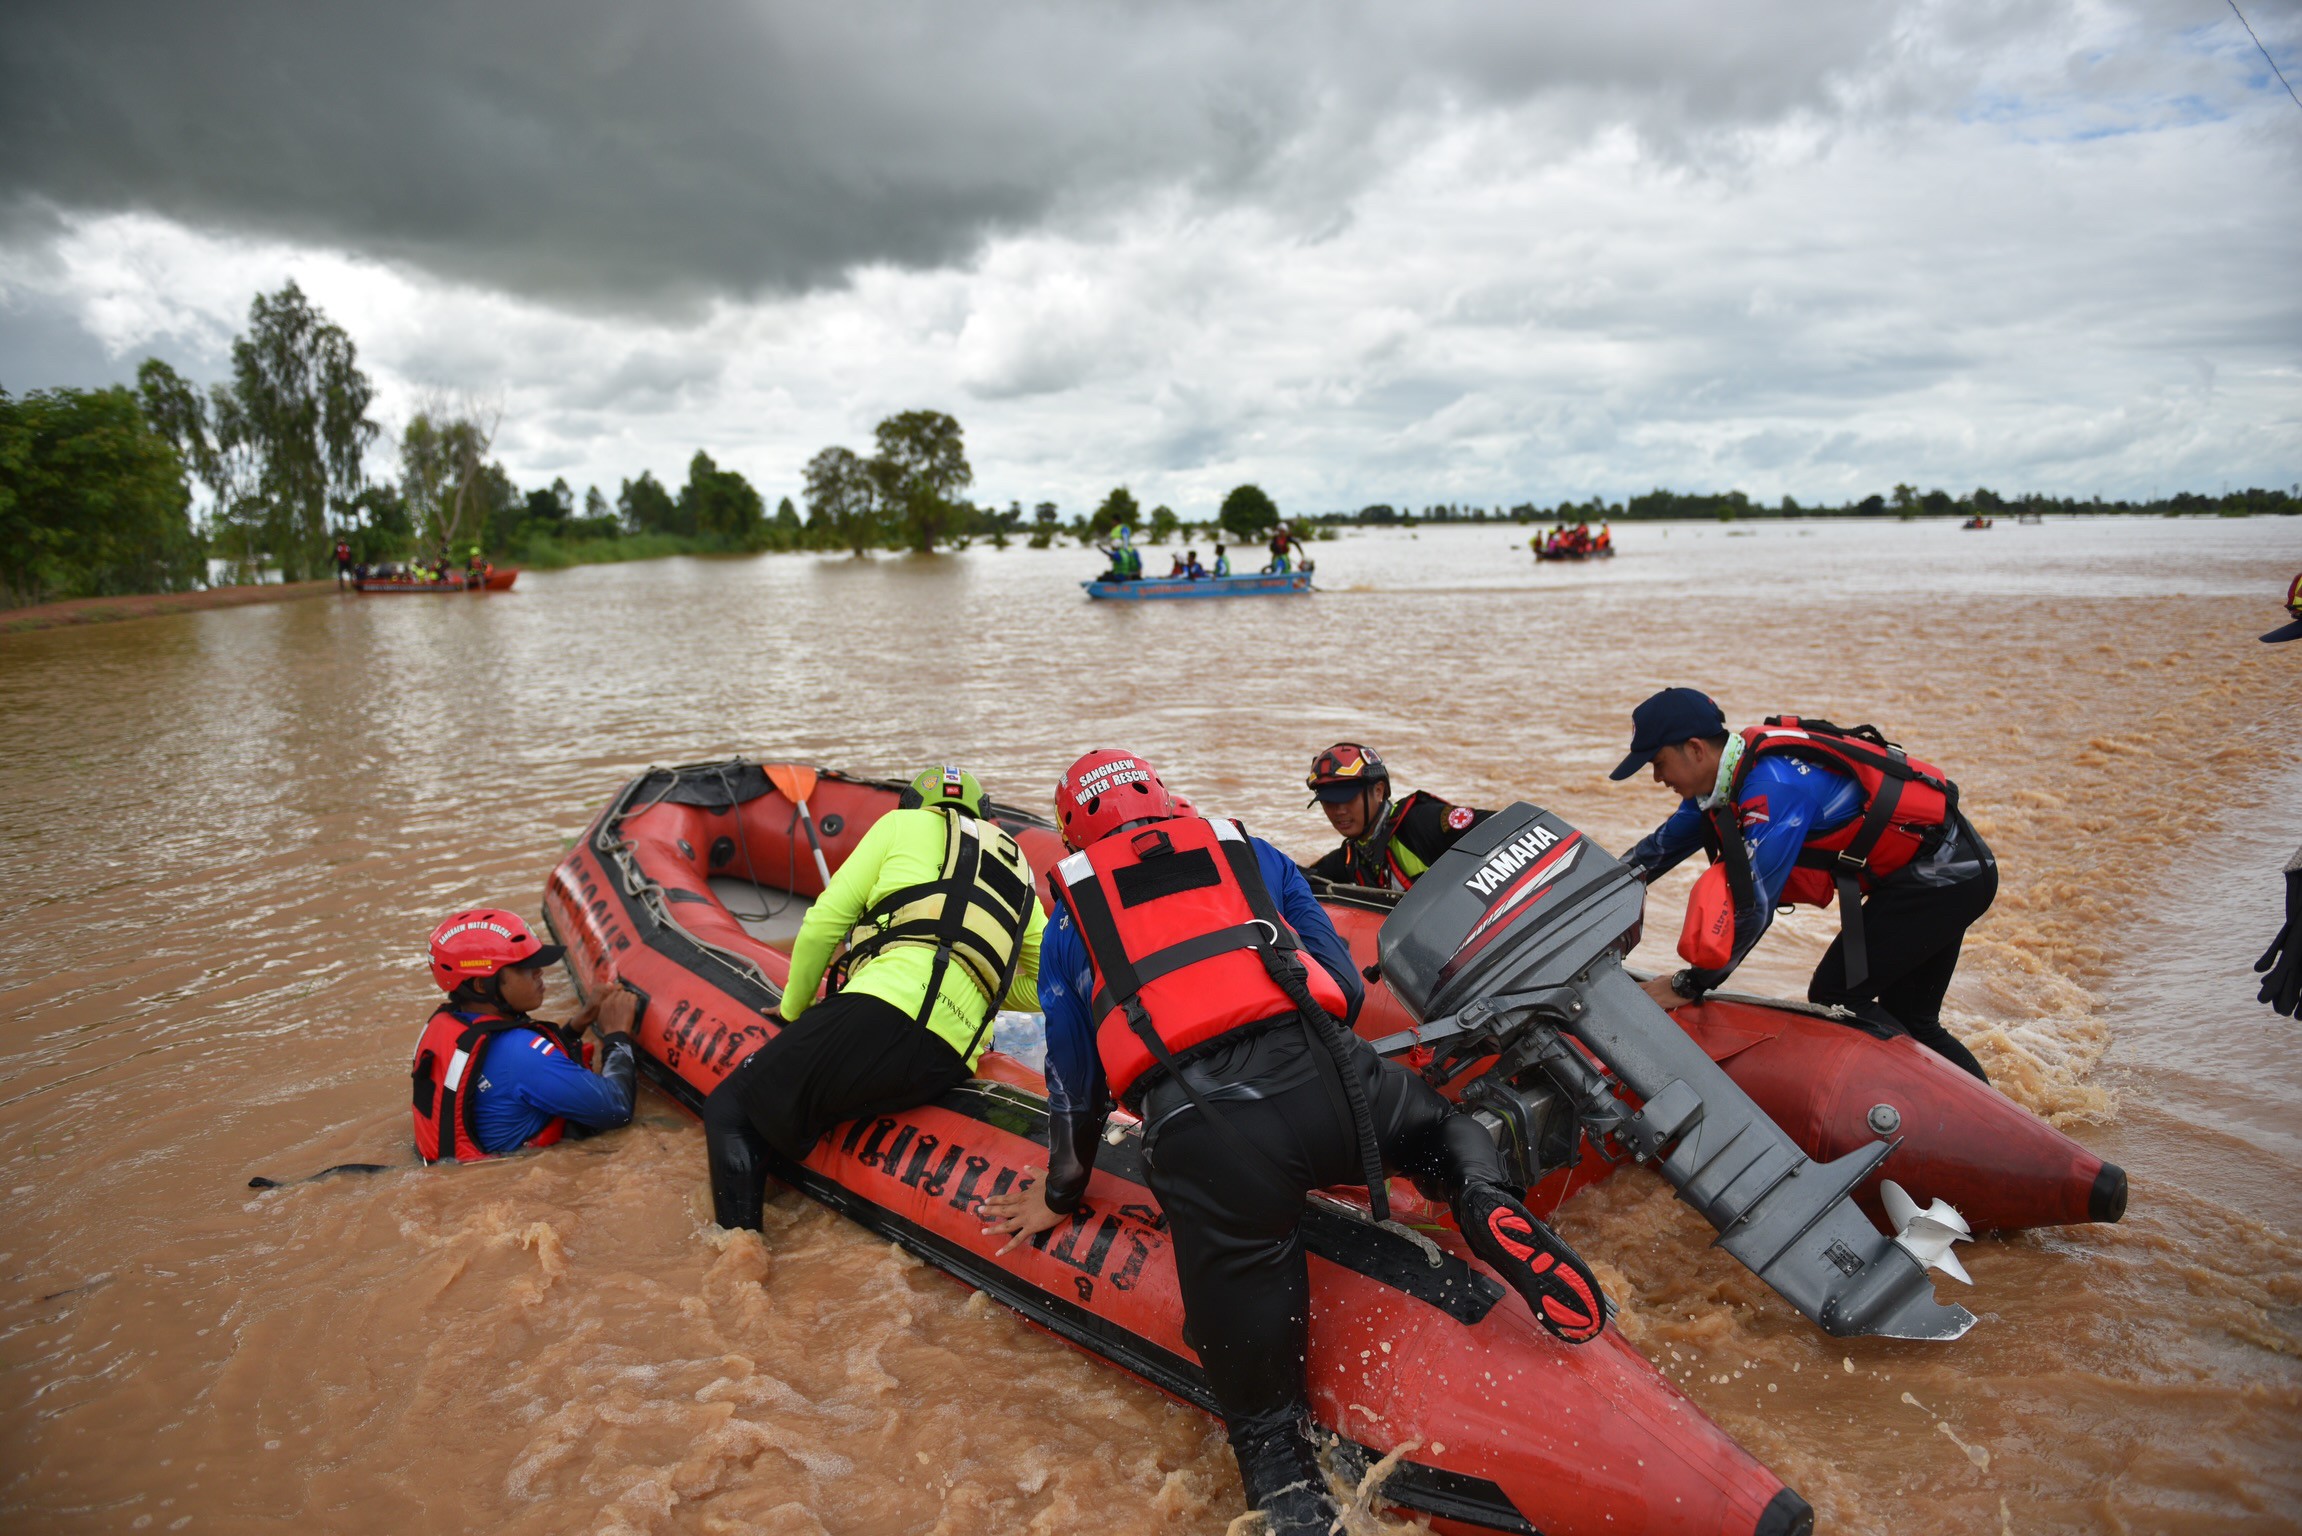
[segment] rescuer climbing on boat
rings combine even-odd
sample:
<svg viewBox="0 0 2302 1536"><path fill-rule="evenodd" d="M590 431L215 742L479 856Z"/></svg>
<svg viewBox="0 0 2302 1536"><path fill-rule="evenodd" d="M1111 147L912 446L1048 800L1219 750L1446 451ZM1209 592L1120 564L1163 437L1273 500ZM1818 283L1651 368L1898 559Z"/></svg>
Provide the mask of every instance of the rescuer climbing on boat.
<svg viewBox="0 0 2302 1536"><path fill-rule="evenodd" d="M1400 890L1408 889L1434 861L1491 812L1451 804L1426 791L1414 791L1393 803L1387 766L1376 752L1358 743L1340 742L1317 755L1305 783L1343 842L1306 869L1308 874L1337 883Z"/></svg>
<svg viewBox="0 0 2302 1536"><path fill-rule="evenodd" d="M1031 868L1012 837L983 814L983 790L972 773L940 765L916 776L897 808L879 819L841 865L800 925L780 1006L783 1027L712 1091L702 1107L716 1220L721 1227L760 1229L767 1148L800 1162L826 1130L844 1120L910 1110L966 1080L989 1042L1002 1003L1035 1008L1043 912L1033 894ZM828 969L830 995L814 1001ZM844 940L846 951L834 966L833 947Z"/></svg>
<svg viewBox="0 0 2302 1536"><path fill-rule="evenodd" d="M1523 1206L1490 1135L1412 1072L1381 1059L1346 1026L1364 998L1349 952L1291 860L1232 821L1183 815L1151 766L1121 750L1082 756L1057 786L1057 818L1069 853L1050 879L1058 910L1047 931L1038 987L1048 1038L1049 1170L981 1206L1012 1247L1056 1225L1083 1200L1113 1094L1141 1119L1147 1179L1168 1222L1187 1329L1228 1430L1250 1506L1264 1510L1274 1536L1327 1532L1335 1514L1310 1441L1306 1377L1310 1281L1301 1231L1306 1195L1317 1187L1367 1185L1375 1218L1387 1219L1386 1168L1448 1194L1471 1249L1524 1296L1540 1325L1569 1343L1592 1340L1604 1327L1604 1300L1588 1267Z"/></svg>
<svg viewBox="0 0 2302 1536"><path fill-rule="evenodd" d="M542 944L520 917L500 909L479 909L452 915L436 929L429 943L431 973L449 997L426 1024L412 1065L415 1144L424 1161L466 1161L559 1142L570 1124L594 1131L628 1124L634 1104L636 1060L630 1033L636 1021L636 997L622 987L609 988L562 1026L529 1017L547 995L543 969L563 957L562 946ZM595 1024L601 1029L602 1047L597 1074L585 1067L591 1052L580 1036Z"/></svg>
<svg viewBox="0 0 2302 1536"><path fill-rule="evenodd" d="M1935 767L1910 757L1871 727L1846 728L1787 715L1732 734L1717 703L1694 688L1669 688L1654 694L1634 710L1631 750L1609 777L1624 780L1651 763L1655 781L1682 797L1678 809L1622 859L1636 877L1647 884L1700 849L1714 862L1697 884L1679 945L1690 966L1642 985L1663 1008L1675 1008L1719 986L1755 944L1780 906L1840 904L1842 929L1815 967L1809 1001L1846 1008L1874 1034L1906 1033L1970 1074L1987 1078L1977 1059L1941 1025L1940 1012L1967 930L1992 904L1998 883L1995 857L1957 807L1957 788Z"/></svg>

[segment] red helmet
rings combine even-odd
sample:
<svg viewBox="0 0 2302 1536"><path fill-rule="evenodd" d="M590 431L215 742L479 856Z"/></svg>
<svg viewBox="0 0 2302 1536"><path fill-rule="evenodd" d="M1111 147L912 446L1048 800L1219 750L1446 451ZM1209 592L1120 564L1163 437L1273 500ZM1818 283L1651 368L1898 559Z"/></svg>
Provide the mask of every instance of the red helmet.
<svg viewBox="0 0 2302 1536"><path fill-rule="evenodd" d="M1107 835L1139 822L1169 819L1178 814L1174 797L1148 763L1122 749L1103 749L1081 756L1064 775L1056 789L1056 815L1066 845L1075 850L1086 848Z"/></svg>
<svg viewBox="0 0 2302 1536"><path fill-rule="evenodd" d="M436 982L449 993L467 981L493 976L507 967L544 965L562 957L562 946L541 944L520 916L500 909L476 909L451 916L434 931L429 946L431 971Z"/></svg>
<svg viewBox="0 0 2302 1536"><path fill-rule="evenodd" d="M1389 786L1388 768L1373 750L1357 743L1339 742L1317 756L1305 781L1315 798L1309 803L1339 803L1353 798L1370 784L1379 782Z"/></svg>

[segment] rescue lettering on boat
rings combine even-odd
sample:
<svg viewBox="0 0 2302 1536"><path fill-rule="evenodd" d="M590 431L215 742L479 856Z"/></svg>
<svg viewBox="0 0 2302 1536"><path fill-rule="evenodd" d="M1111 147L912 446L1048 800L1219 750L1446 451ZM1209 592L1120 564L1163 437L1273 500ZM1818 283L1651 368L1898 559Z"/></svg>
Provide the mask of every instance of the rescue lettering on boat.
<svg viewBox="0 0 2302 1536"><path fill-rule="evenodd" d="M852 1122L839 1150L861 1166L932 1199L947 1198L950 1208L973 1216L982 1200L1007 1193L1026 1171L987 1156L954 1138L947 1140L913 1122L883 1117ZM1148 1203L1130 1202L1113 1211L1100 1210L1089 1202L1072 1211L1063 1226L1034 1235L1029 1245L1073 1270L1071 1283L1081 1303L1091 1303L1098 1280L1121 1292L1132 1290L1147 1264L1166 1244L1164 1214Z"/></svg>

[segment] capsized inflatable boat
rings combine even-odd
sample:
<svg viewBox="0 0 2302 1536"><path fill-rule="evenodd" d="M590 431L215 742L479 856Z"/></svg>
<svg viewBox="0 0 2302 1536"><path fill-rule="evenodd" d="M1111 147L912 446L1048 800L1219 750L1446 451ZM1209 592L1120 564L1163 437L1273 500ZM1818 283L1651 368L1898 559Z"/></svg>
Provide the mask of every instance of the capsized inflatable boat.
<svg viewBox="0 0 2302 1536"><path fill-rule="evenodd" d="M1812 1529L1808 1504L1738 1446L1613 1330L1581 1348L1559 1343L1448 1233L1438 1242L1372 1223L1361 1199L1317 1197L1305 1217L1313 1294L1309 1380L1315 1417L1355 1457L1416 1442L1384 1486L1386 1497L1447 1531L1792 1536ZM737 761L650 772L625 787L550 877L544 911L585 994L619 979L645 999L637 1030L644 1070L690 1109L771 1031L798 919L820 887L811 841L835 868L876 818L896 805L898 786L823 773L800 809L754 764ZM1083 1206L1066 1225L1001 1260L973 1206L1046 1162L1046 1105L1038 1075L994 1051L976 1080L911 1113L854 1122L824 1138L803 1166L776 1167L788 1182L1070 1342L1205 1410L1214 1405L1187 1341L1164 1220L1145 1184L1134 1124L1118 1116ZM1040 817L991 806L1039 869L1051 867L1059 842Z"/></svg>

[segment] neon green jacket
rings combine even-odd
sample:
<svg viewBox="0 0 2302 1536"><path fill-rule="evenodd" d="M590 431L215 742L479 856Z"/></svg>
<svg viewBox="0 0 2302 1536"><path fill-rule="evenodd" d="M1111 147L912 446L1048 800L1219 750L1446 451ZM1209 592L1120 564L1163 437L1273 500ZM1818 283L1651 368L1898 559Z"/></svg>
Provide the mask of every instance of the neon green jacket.
<svg viewBox="0 0 2302 1536"><path fill-rule="evenodd" d="M875 903L903 888L940 879L945 864L946 812L917 809L890 811L871 827L802 921L780 1010L784 1020L795 1020L812 1002L836 948ZM912 1015L919 1011L934 962L932 948L906 944L884 950L854 968L845 989L881 998ZM963 1054L974 1040L969 1068L991 1044L991 1029L981 1028L987 1001L983 989L964 965L948 965L930 1022L935 1033ZM1034 900L1005 1007L1036 1011L1039 950L1046 916Z"/></svg>

